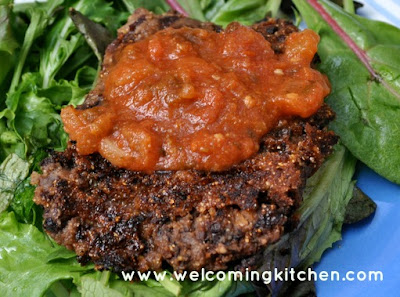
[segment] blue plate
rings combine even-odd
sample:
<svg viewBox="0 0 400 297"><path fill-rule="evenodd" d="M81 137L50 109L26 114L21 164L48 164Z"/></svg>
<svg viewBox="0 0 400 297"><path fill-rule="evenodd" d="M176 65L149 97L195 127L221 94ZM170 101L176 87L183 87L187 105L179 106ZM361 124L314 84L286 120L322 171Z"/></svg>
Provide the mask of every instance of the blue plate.
<svg viewBox="0 0 400 297"><path fill-rule="evenodd" d="M342 281L316 281L318 297L372 296L377 297L382 296L395 297L400 296L400 187L384 179L365 166L360 166L357 178L359 187L377 203L377 210L374 216L354 225L343 226L343 239L337 243L323 255L321 262L314 267L317 272L326 271L338 271L342 279L348 271L360 272L377 271L383 272L383 281Z"/></svg>
<svg viewBox="0 0 400 297"><path fill-rule="evenodd" d="M316 281L318 297L345 297L349 296L378 297L382 296L393 297L400 296L400 187L384 179L362 164L358 170L357 178L359 187L377 203L377 211L373 217L354 225L344 226L343 231L343 239L337 243L323 255L321 262L314 267L317 272L326 271L338 271L341 281ZM367 0L362 1L366 6L360 10L360 14L369 18L385 21L400 27L400 1L396 0L375 1ZM367 277L366 281L345 281L341 278L349 271L361 272L360 276L371 271L381 271L383 275L383 281L369 281Z"/></svg>

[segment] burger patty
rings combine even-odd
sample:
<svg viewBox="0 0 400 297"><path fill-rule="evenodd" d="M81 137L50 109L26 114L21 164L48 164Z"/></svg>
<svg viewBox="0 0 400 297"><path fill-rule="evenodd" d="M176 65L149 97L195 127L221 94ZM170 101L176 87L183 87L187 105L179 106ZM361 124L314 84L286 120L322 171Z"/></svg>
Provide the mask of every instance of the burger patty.
<svg viewBox="0 0 400 297"><path fill-rule="evenodd" d="M44 229L57 242L76 252L81 263L94 262L97 269L111 269L117 272L135 270L159 270L170 266L176 270L198 270L204 267L209 270L227 269L230 265L251 263L247 259L260 252L268 245L276 241L297 222L293 214L300 204L306 179L318 169L326 156L330 154L338 138L326 129L326 125L335 115L325 104L315 115L307 119L295 118L281 120L275 129L268 133L262 140L259 151L256 155L224 172L208 172L192 170L170 171L157 171L151 174L131 171L115 167L98 154L82 156L77 153L74 142L70 142L65 152L53 152L42 164L42 174L34 173L31 182L37 186L34 201L44 208ZM222 31L219 26L189 19L172 12L162 15L155 15L140 8L129 19L128 24L120 29L118 38L109 46L103 64L103 74L112 61L112 52L128 43L138 41L166 27L200 27L207 30ZM254 25L254 29L270 41L275 52L282 52L283 42L288 34L298 30L287 21L270 19ZM100 75L100 81L80 108L85 109L101 104L103 87Z"/></svg>

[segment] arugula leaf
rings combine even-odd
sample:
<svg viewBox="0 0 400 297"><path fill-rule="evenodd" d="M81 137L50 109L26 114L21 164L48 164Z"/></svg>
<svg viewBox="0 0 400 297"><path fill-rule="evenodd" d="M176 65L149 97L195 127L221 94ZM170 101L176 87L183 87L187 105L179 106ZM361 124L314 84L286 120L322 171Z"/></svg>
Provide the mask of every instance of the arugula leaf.
<svg viewBox="0 0 400 297"><path fill-rule="evenodd" d="M64 9L63 16L51 29L48 34L45 41L45 45L42 50L40 55L41 59L40 64L40 73L43 80L42 86L45 88L49 87L53 79L57 73L75 51L80 46L84 43L84 38L77 30L68 14L67 9ZM114 29L119 25L118 16L116 16L115 11L112 9L111 4L101 0L84 0L82 1L76 1L71 7L96 22L101 22Z"/></svg>
<svg viewBox="0 0 400 297"><path fill-rule="evenodd" d="M29 8L27 12L30 18L30 23L27 30L25 34L24 41L18 58L18 62L15 69L11 84L9 91L11 94L15 89L19 82L24 65L29 52L35 39L42 35L44 31L48 24L54 20L54 14L57 8L64 0L53 0L41 4L34 7L32 6L28 6Z"/></svg>
<svg viewBox="0 0 400 297"><path fill-rule="evenodd" d="M47 259L48 255L57 251L64 250L66 248L54 244L41 232L35 226L18 223L14 214L5 212L0 215L0 240L2 244L0 251L0 296L24 296L39 297L43 295L46 291L55 281L63 279L74 279L79 280L81 274L92 269L91 266L84 267L80 266L74 258L70 259L61 259L48 262Z"/></svg>
<svg viewBox="0 0 400 297"><path fill-rule="evenodd" d="M184 10L188 13L190 17L197 19L201 21L206 21L206 19L203 12L201 7L201 3L198 1L180 0L177 2L179 2Z"/></svg>
<svg viewBox="0 0 400 297"><path fill-rule="evenodd" d="M20 158L15 154L10 154L2 163L0 166L0 212L4 211L8 206L10 202L14 197L14 193L19 183L26 178L29 173L29 163L25 161Z"/></svg>
<svg viewBox="0 0 400 297"><path fill-rule="evenodd" d="M338 23L365 53L373 69L382 80L378 81L371 78L369 71L354 53L312 7L306 1L294 0L296 6L309 27L319 33L321 37L318 53L322 61L319 67L321 71L327 74L332 84L332 94L327 98L327 102L336 111L336 119L330 127L340 136L342 141L357 158L381 175L394 182L400 183L400 100L399 96L400 92L400 29L384 23L367 19L347 13L335 5L323 0L321 2L325 8Z"/></svg>
<svg viewBox="0 0 400 297"><path fill-rule="evenodd" d="M19 45L16 39L12 30L11 23L12 13L11 8L12 0L0 0L0 70L0 91L1 93L5 92L5 87L3 83L9 73L13 67L16 61L15 56L16 49L20 46ZM0 107L2 106L1 102L4 95L0 94Z"/></svg>
<svg viewBox="0 0 400 297"><path fill-rule="evenodd" d="M279 293L278 296L285 297L317 297L315 284L314 280L301 281L297 280L296 281L292 281L286 282L283 284L282 288ZM306 269L302 271L307 271L307 269Z"/></svg>

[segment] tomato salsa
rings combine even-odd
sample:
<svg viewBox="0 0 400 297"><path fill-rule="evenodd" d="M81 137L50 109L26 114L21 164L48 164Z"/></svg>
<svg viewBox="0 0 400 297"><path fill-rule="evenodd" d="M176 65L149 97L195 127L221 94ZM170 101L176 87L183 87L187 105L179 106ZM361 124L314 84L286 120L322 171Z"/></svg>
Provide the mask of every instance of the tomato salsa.
<svg viewBox="0 0 400 297"><path fill-rule="evenodd" d="M78 153L86 155L97 152L116 166L141 171L192 169L214 171L222 171L250 157L259 150L260 139L277 124L279 119L292 116L309 117L319 109L330 90L328 79L316 70L311 68L310 64L317 50L319 36L311 30L293 33L287 37L283 53L276 54L262 35L247 27L234 23L221 33L191 28L165 29L141 41L119 48L113 58L113 64L103 74L104 83L103 100L100 105L87 109L76 109L71 106L64 108L61 115L67 132L72 140L76 140Z"/></svg>

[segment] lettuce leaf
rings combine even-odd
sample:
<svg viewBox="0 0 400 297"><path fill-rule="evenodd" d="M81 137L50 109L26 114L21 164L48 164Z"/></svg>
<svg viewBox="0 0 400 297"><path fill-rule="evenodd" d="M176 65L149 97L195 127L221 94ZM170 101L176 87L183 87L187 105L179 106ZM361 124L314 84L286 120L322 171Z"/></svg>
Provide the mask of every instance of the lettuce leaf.
<svg viewBox="0 0 400 297"><path fill-rule="evenodd" d="M13 212L3 212L0 216L0 241L2 244L0 248L0 296L25 296L38 297L43 295L54 282L63 279L74 279L78 280L83 273L92 269L91 266L82 267L77 262L72 252L72 258L64 259L66 258L48 260L49 254L66 250L64 247L56 245L48 239L46 235L39 231L36 227L26 224L22 224L17 221Z"/></svg>
<svg viewBox="0 0 400 297"><path fill-rule="evenodd" d="M29 163L25 161L20 158L15 154L10 154L2 163L0 166L0 212L4 211L8 206L14 196L15 191L19 183L26 178L29 173Z"/></svg>
<svg viewBox="0 0 400 297"><path fill-rule="evenodd" d="M81 89L75 81L68 82L62 81L55 83L49 88L43 89L37 86L41 83L41 76L37 73L25 73L16 91L12 93L8 96L7 103L8 108L4 110L0 114L0 118L7 117L7 128L0 136L0 141L4 143L3 150L6 151L2 154L13 153L17 154L24 160L39 149L49 147L56 150L64 150L68 137L64 131L59 112L62 105L69 104L76 104L82 101L88 89ZM8 139L3 136L8 134Z"/></svg>
<svg viewBox="0 0 400 297"><path fill-rule="evenodd" d="M254 289L250 283L244 282L234 282L226 278L224 281L212 281L214 282L204 281L193 282L187 281L181 282L171 279L172 275L169 271L166 274L166 278L162 281L158 282L152 279L145 281L132 283L120 280L116 275L109 272L96 272L91 274L87 274L81 278L81 281L77 288L81 292L83 297L112 296L125 297L145 297L149 296L160 297L177 297L181 296L190 297L234 297L249 293L253 293Z"/></svg>

